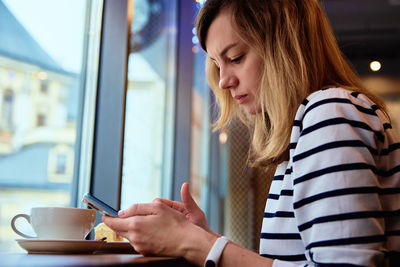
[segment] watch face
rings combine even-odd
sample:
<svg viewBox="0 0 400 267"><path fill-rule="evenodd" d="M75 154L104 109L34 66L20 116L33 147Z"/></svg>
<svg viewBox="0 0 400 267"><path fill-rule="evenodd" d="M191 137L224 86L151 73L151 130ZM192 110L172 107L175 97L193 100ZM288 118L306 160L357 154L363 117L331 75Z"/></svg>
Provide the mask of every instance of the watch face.
<svg viewBox="0 0 400 267"><path fill-rule="evenodd" d="M158 37L161 32L164 20L164 16L163 9L164 11L163 2L165 0L135 0L133 7L133 16L131 28L131 39L130 44L131 48L131 52L135 52L145 48L149 45Z"/></svg>

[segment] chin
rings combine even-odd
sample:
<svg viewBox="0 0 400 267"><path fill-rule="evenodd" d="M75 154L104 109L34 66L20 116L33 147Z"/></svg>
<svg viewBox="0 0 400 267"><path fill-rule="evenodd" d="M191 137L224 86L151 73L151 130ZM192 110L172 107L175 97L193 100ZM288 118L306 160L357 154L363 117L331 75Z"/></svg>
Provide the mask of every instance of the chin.
<svg viewBox="0 0 400 267"><path fill-rule="evenodd" d="M253 107L244 107L244 109L247 113L251 115L255 115L261 112L261 108Z"/></svg>

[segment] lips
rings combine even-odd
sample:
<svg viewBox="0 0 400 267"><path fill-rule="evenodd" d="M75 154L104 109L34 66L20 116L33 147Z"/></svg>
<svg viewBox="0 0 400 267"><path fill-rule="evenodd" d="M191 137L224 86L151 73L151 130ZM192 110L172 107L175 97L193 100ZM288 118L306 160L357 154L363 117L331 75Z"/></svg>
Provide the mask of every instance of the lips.
<svg viewBox="0 0 400 267"><path fill-rule="evenodd" d="M245 103L243 102L245 101L247 97L247 93L246 95L238 95L234 96L234 98L237 102L239 104Z"/></svg>

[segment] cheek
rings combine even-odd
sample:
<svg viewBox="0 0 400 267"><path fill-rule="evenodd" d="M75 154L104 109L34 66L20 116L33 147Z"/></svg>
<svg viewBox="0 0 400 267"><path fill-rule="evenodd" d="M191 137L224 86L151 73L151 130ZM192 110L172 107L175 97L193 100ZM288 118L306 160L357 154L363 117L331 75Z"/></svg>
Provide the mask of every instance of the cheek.
<svg viewBox="0 0 400 267"><path fill-rule="evenodd" d="M249 88L251 88L250 90L252 95L254 99L255 100L259 98L260 88L260 80L258 76L254 76L253 78L252 76L251 84L249 84Z"/></svg>
<svg viewBox="0 0 400 267"><path fill-rule="evenodd" d="M263 65L261 61L259 61L258 64L257 71L253 72L255 73L254 76L254 80L258 82L256 82L257 84L257 88L261 87L260 86L262 76L263 72Z"/></svg>
<svg viewBox="0 0 400 267"><path fill-rule="evenodd" d="M262 111L261 106L259 94L259 83L254 83L254 88L251 92L251 103L249 107L248 113L252 114L253 115L261 112Z"/></svg>
<svg viewBox="0 0 400 267"><path fill-rule="evenodd" d="M246 74L246 78L248 81L249 88L251 88L252 93L258 96L258 92L260 87L262 74L263 74L263 65L261 60L259 59L254 59L253 64L247 69Z"/></svg>

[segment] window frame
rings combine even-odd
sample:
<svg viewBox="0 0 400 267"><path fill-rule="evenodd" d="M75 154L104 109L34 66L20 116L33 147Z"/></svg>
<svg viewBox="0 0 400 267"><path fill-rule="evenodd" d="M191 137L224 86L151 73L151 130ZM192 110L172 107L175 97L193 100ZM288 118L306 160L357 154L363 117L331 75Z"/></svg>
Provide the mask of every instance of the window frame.
<svg viewBox="0 0 400 267"><path fill-rule="evenodd" d="M78 207L84 207L80 200L83 194L88 191L118 210L120 206L122 175L124 132L125 113L130 32L130 27L132 19L132 7L134 0L104 0L101 25L101 36L99 54L97 88L96 92L86 92L80 120L81 128L78 132L79 136L77 146L80 152L75 159L75 180L73 194L73 200ZM189 181L190 171L191 130L193 70L194 59L192 37L193 22L196 14L195 1L178 0L177 24L176 79L174 117L172 168L171 173L172 181L171 185L164 186L163 197L175 200L180 200L180 190L182 183ZM210 156L210 177L209 182L211 190L208 199L207 217L211 218L210 227L216 230L220 229L219 180L218 161L219 163L218 134L214 133L212 137ZM97 222L101 221L98 215Z"/></svg>
<svg viewBox="0 0 400 267"><path fill-rule="evenodd" d="M176 92L174 148L172 177L172 191L170 197L175 200L180 200L180 189L182 184L190 180L190 162L191 137L192 101L193 72L194 56L192 49L192 34L193 25L188 22L192 22L195 15L195 1L178 0L178 4L177 25L178 29L177 44L177 75Z"/></svg>
<svg viewBox="0 0 400 267"><path fill-rule="evenodd" d="M107 203L114 208L119 209L120 202L122 167L124 132L126 86L127 82L127 72L130 24L131 20L130 7L132 0L105 0L103 10L98 77L98 81L93 142L93 150L91 174L90 192Z"/></svg>

